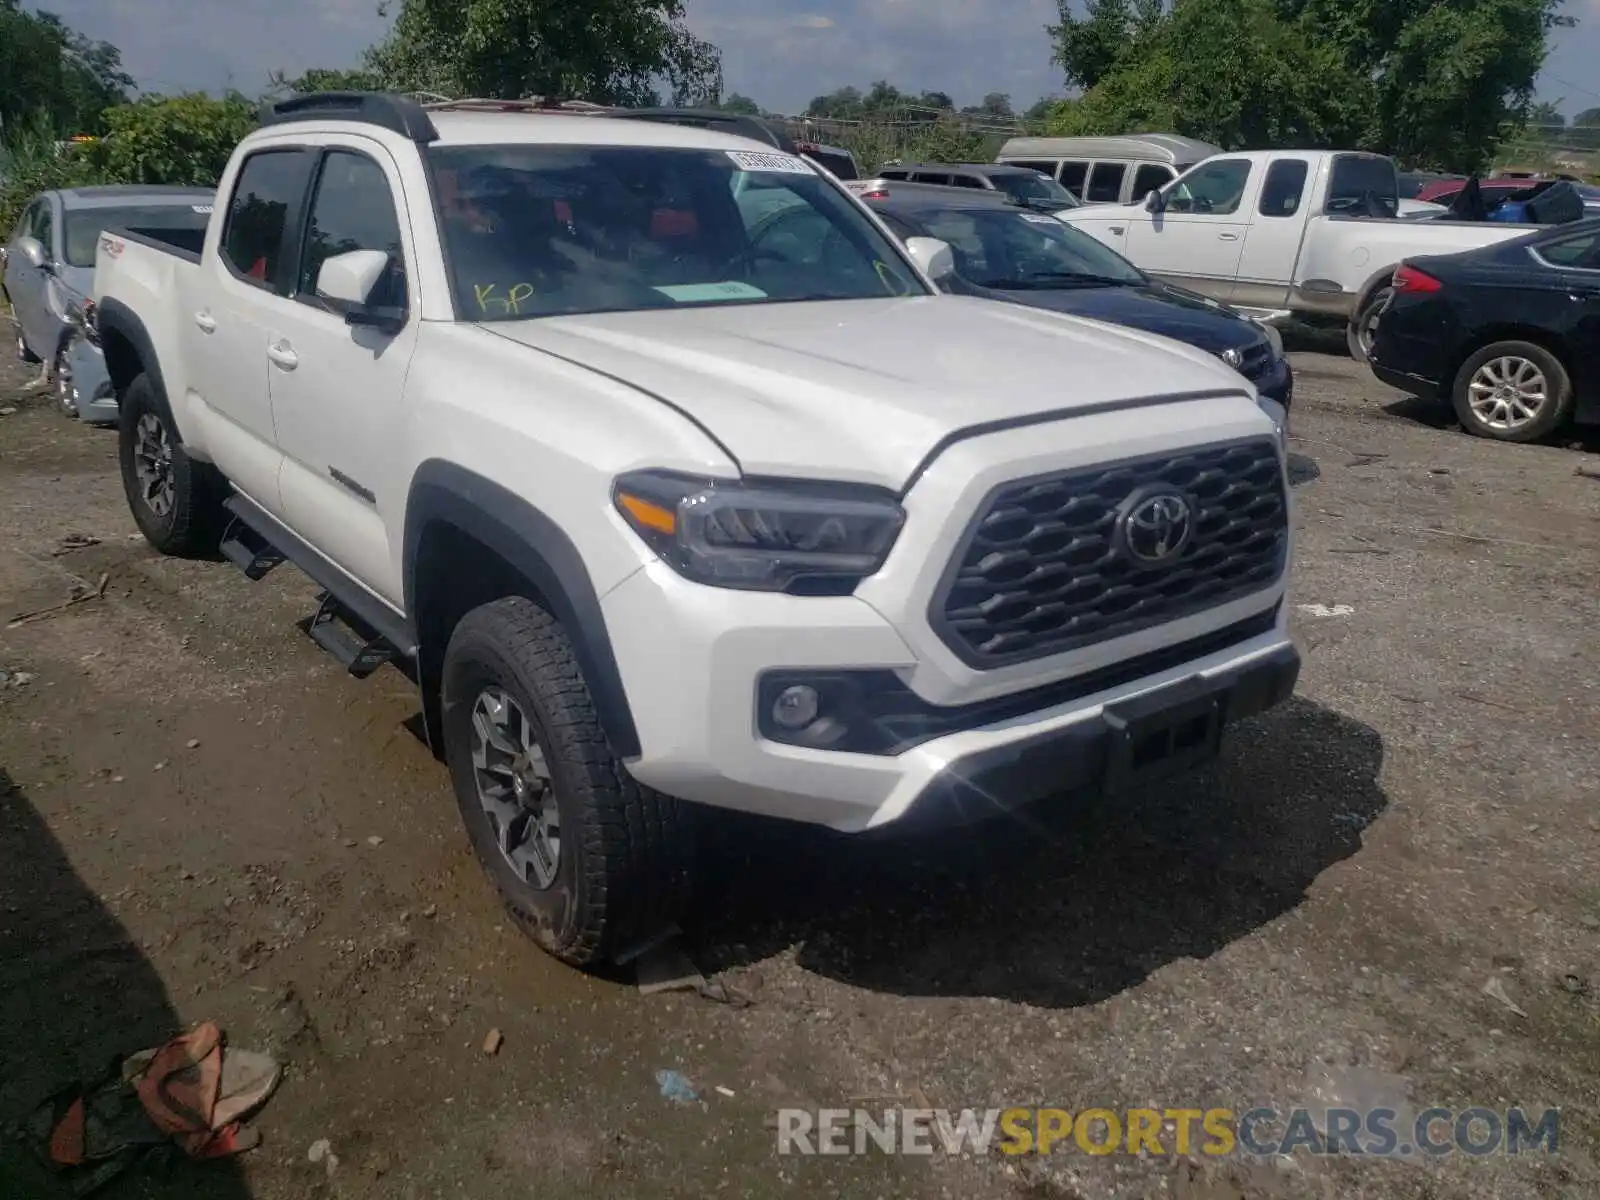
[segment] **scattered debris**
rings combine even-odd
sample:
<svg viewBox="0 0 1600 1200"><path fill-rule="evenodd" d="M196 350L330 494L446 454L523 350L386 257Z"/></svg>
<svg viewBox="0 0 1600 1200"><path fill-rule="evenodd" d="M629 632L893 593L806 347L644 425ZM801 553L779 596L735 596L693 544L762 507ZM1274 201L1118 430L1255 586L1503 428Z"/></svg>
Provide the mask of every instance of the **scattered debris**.
<svg viewBox="0 0 1600 1200"><path fill-rule="evenodd" d="M651 947L636 959L636 978L639 992L645 996L675 990L704 990L707 986L706 980L675 939Z"/></svg>
<svg viewBox="0 0 1600 1200"><path fill-rule="evenodd" d="M358 847L359 843L356 838L348 838L343 840L343 846L347 848L354 848Z"/></svg>
<svg viewBox="0 0 1600 1200"><path fill-rule="evenodd" d="M1579 465L1574 469L1574 474L1578 476L1596 480L1600 480L1600 469L1590 467L1583 465Z"/></svg>
<svg viewBox="0 0 1600 1200"><path fill-rule="evenodd" d="M675 1070L663 1069L657 1071L655 1077L660 1089L660 1093L663 1098L679 1103L688 1103L700 1100L698 1093L688 1079Z"/></svg>
<svg viewBox="0 0 1600 1200"><path fill-rule="evenodd" d="M491 1057L497 1055L504 1042L504 1036L498 1028L492 1028L486 1036L482 1046L484 1054Z"/></svg>
<svg viewBox="0 0 1600 1200"><path fill-rule="evenodd" d="M200 740L196 738L189 740L186 744L188 749L198 749L201 744Z"/></svg>
<svg viewBox="0 0 1600 1200"><path fill-rule="evenodd" d="M1560 985L1564 991L1574 995L1585 995L1588 991L1588 983L1583 977L1575 973L1569 972L1560 977Z"/></svg>
<svg viewBox="0 0 1600 1200"><path fill-rule="evenodd" d="M1296 606L1300 611L1312 617L1321 618L1342 617L1352 615L1356 612L1355 607L1345 604L1338 604L1331 607L1317 602L1316 604L1301 604Z"/></svg>
<svg viewBox="0 0 1600 1200"><path fill-rule="evenodd" d="M1585 915L1579 918L1579 924L1586 929L1591 930L1600 930L1600 918L1592 915Z"/></svg>
<svg viewBox="0 0 1600 1200"><path fill-rule="evenodd" d="M87 590L79 590L68 600L48 607L19 614L8 622L7 628L15 628L33 621L54 615L86 602L103 597L109 580L109 573L103 573L95 587Z"/></svg>
<svg viewBox="0 0 1600 1200"><path fill-rule="evenodd" d="M15 415L19 410L14 406L0 407L0 417L7 417Z"/></svg>
<svg viewBox="0 0 1600 1200"><path fill-rule="evenodd" d="M69 533L61 538L51 553L53 557L58 557L73 551L92 547L100 544L102 540L91 535L77 533Z"/></svg>
<svg viewBox="0 0 1600 1200"><path fill-rule="evenodd" d="M376 848L382 845L384 841L383 837L376 835L371 835L366 839L369 846Z"/></svg>
<svg viewBox="0 0 1600 1200"><path fill-rule="evenodd" d="M729 1098L737 1096L734 1090L721 1085L717 1085L714 1090L720 1095Z"/></svg>
<svg viewBox="0 0 1600 1200"><path fill-rule="evenodd" d="M20 689L26 687L36 678L32 673L24 671L0 671L0 688L7 688Z"/></svg>
<svg viewBox="0 0 1600 1200"><path fill-rule="evenodd" d="M325 1138L315 1141L309 1148L307 1155L308 1161L314 1164L322 1162L331 1151L331 1141Z"/></svg>
<svg viewBox="0 0 1600 1200"><path fill-rule="evenodd" d="M155 763L151 769L155 772L163 771L166 767L168 763L164 760Z"/></svg>
<svg viewBox="0 0 1600 1200"><path fill-rule="evenodd" d="M432 919L437 915L438 909L436 904L430 903L421 910L421 916L426 919Z"/></svg>
<svg viewBox="0 0 1600 1200"><path fill-rule="evenodd" d="M1507 1009L1520 1017L1527 1018L1529 1014L1517 1005L1506 992L1502 978L1498 975L1491 977L1483 986L1481 990L1483 994L1499 1002Z"/></svg>

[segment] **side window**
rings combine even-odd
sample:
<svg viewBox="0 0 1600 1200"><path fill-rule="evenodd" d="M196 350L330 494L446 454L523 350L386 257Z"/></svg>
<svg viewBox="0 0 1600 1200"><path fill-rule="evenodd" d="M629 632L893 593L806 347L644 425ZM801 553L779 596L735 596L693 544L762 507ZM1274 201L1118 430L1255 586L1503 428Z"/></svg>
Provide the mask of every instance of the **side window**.
<svg viewBox="0 0 1600 1200"><path fill-rule="evenodd" d="M1072 161L1064 161L1060 167L1059 181L1064 188L1081 200L1088 168L1088 164L1084 162Z"/></svg>
<svg viewBox="0 0 1600 1200"><path fill-rule="evenodd" d="M271 150L254 153L243 163L229 207L221 245L222 257L238 275L256 282L267 289L284 295L287 289L281 269L285 235L291 209L301 203L311 156L304 150Z"/></svg>
<svg viewBox="0 0 1600 1200"><path fill-rule="evenodd" d="M1123 163L1102 162L1095 164L1089 178L1083 199L1087 202L1102 202L1115 203L1120 199L1121 189L1127 168Z"/></svg>
<svg viewBox="0 0 1600 1200"><path fill-rule="evenodd" d="M1398 209L1398 189L1397 174L1392 160L1374 155L1346 153L1336 155L1333 160L1325 209L1327 213L1388 217L1396 216Z"/></svg>
<svg viewBox="0 0 1600 1200"><path fill-rule="evenodd" d="M985 181L976 176L960 174L952 175L952 179L955 186L984 190L986 186Z"/></svg>
<svg viewBox="0 0 1600 1200"><path fill-rule="evenodd" d="M1137 203L1142 201L1150 192L1159 190L1175 177L1171 169L1165 165L1148 163L1139 166L1136 172L1129 202Z"/></svg>
<svg viewBox="0 0 1600 1200"><path fill-rule="evenodd" d="M1299 211L1308 172L1308 164L1305 160L1279 159L1270 166L1264 181L1258 210L1261 215L1269 217L1291 217Z"/></svg>
<svg viewBox="0 0 1600 1200"><path fill-rule="evenodd" d="M1238 211L1250 171L1250 161L1221 159L1197 166L1177 182L1168 194L1167 211L1175 213L1189 213L1209 215L1228 215Z"/></svg>
<svg viewBox="0 0 1600 1200"><path fill-rule="evenodd" d="M406 308L405 267L399 226L392 192L382 168L367 155L335 149L324 157L311 210L298 277L297 293L306 301L321 306L315 295L318 275L324 262L331 257L357 250L377 250L389 255L389 266L379 280L370 301L374 307L397 309Z"/></svg>
<svg viewBox="0 0 1600 1200"><path fill-rule="evenodd" d="M1046 160L1006 160L1006 165L1026 168L1054 177L1056 163Z"/></svg>
<svg viewBox="0 0 1600 1200"><path fill-rule="evenodd" d="M903 181L907 179L909 173L902 169L884 169L877 172L877 177L888 180Z"/></svg>
<svg viewBox="0 0 1600 1200"><path fill-rule="evenodd" d="M911 181L917 183L950 186L952 177L946 173L917 172L911 176Z"/></svg>
<svg viewBox="0 0 1600 1200"><path fill-rule="evenodd" d="M1552 265L1565 268L1594 269L1600 266L1600 233L1591 232L1535 247L1537 254Z"/></svg>
<svg viewBox="0 0 1600 1200"><path fill-rule="evenodd" d="M53 259L56 255L53 237L53 210L49 199L42 199L38 202L34 220L32 234L41 244L47 259Z"/></svg>

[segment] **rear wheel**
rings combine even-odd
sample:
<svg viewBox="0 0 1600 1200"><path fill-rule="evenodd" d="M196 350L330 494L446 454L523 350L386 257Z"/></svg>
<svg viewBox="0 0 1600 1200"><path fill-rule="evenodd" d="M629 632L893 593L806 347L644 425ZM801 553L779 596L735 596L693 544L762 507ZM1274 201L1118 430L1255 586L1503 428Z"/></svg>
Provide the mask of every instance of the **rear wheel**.
<svg viewBox="0 0 1600 1200"><path fill-rule="evenodd" d="M1387 286L1377 290L1369 296L1347 328L1347 347L1352 358L1359 362L1365 362L1369 360L1373 343L1376 337L1384 308L1394 294L1393 288Z"/></svg>
<svg viewBox="0 0 1600 1200"><path fill-rule="evenodd" d="M67 353L64 349L57 354L54 368L55 388L58 405L63 414L70 417L78 417L77 394Z"/></svg>
<svg viewBox="0 0 1600 1200"><path fill-rule="evenodd" d="M137 525L151 545L164 554L187 557L204 555L216 549L223 523L222 488L219 477L211 466L191 459L178 440L166 402L148 375L141 374L129 385L120 401L119 460L126 497Z"/></svg>
<svg viewBox="0 0 1600 1200"><path fill-rule="evenodd" d="M1546 349L1533 343L1509 341L1490 344L1464 361L1454 380L1452 399L1456 413L1464 428L1475 435L1515 443L1531 442L1547 435L1567 421L1574 399L1569 376L1560 361Z"/></svg>
<svg viewBox="0 0 1600 1200"><path fill-rule="evenodd" d="M612 754L571 646L558 621L525 597L508 597L477 608L464 617L449 640L442 671L444 748L462 815L481 865L519 926L548 953L577 966L603 962L662 931L677 918L689 894L693 844L685 805L636 783Z"/></svg>

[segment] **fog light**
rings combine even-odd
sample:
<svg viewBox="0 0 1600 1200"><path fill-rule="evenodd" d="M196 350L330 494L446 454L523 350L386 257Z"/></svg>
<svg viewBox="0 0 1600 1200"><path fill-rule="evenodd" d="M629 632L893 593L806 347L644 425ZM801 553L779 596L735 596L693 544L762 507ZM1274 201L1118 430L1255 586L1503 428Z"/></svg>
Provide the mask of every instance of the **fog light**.
<svg viewBox="0 0 1600 1200"><path fill-rule="evenodd" d="M814 688L804 685L795 685L786 688L775 698L772 709L772 718L778 726L791 730L798 730L810 725L818 716L820 707L819 694Z"/></svg>

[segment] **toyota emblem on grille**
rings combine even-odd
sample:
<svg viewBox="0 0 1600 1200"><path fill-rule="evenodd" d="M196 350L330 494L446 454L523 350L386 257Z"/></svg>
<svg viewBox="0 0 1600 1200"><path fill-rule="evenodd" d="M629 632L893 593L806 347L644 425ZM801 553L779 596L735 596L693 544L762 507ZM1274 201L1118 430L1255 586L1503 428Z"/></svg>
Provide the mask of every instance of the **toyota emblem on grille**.
<svg viewBox="0 0 1600 1200"><path fill-rule="evenodd" d="M1222 351L1220 356L1225 364L1235 369L1242 367L1244 360L1244 355L1240 350L1231 347Z"/></svg>
<svg viewBox="0 0 1600 1200"><path fill-rule="evenodd" d="M1162 489L1136 494L1125 508L1121 523L1124 545L1130 557L1142 565L1153 566L1162 565L1174 560L1187 546L1193 533L1194 515L1190 501L1176 490Z"/></svg>

